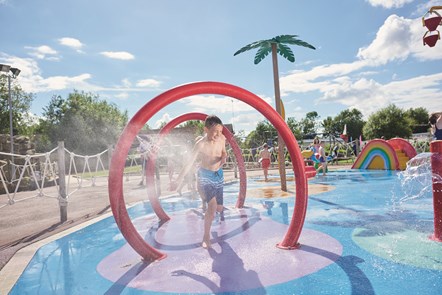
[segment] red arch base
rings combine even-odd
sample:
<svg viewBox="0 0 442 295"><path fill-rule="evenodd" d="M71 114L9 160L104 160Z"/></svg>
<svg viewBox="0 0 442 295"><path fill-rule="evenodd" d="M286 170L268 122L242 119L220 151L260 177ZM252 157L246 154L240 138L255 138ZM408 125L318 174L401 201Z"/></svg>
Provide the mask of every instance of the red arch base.
<svg viewBox="0 0 442 295"><path fill-rule="evenodd" d="M217 82L197 82L176 87L157 96L144 105L135 115L126 126L116 145L111 162L108 184L110 202L113 214L117 224L124 237L134 250L145 260L150 261L165 258L165 254L158 251L146 243L136 230L132 223L125 206L123 191L123 173L126 159L132 143L139 131L150 118L164 107L180 99L194 95L207 94L223 95L238 99L252 106L265 116L267 120L273 124L286 144L289 153L292 160L296 187L296 198L293 216L286 234L282 241L278 246L285 249L292 249L298 247L298 241L304 223L307 206L307 179L305 175L304 164L298 144L295 137L279 114L267 103L251 92L233 85Z"/></svg>

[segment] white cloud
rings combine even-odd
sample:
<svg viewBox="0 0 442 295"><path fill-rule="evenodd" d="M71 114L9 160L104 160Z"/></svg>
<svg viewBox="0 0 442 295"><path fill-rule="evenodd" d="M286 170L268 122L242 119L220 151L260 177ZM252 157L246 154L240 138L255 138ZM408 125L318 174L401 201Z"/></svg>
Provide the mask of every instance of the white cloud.
<svg viewBox="0 0 442 295"><path fill-rule="evenodd" d="M395 15L391 15L386 20L377 33L375 38L371 44L364 48L360 48L357 56L368 64L375 66L383 65L389 62L396 61L402 61L408 58L410 55L420 60L433 60L442 59L442 51L431 48L427 46L423 46L423 36L426 30L422 25L421 18L413 19L408 19Z"/></svg>
<svg viewBox="0 0 442 295"><path fill-rule="evenodd" d="M183 99L180 101L190 107L192 112L213 113L232 113L248 112L255 109L243 102L233 98L227 97L223 97L212 95L195 95ZM266 102L270 103L271 99L267 97L262 97Z"/></svg>
<svg viewBox="0 0 442 295"><path fill-rule="evenodd" d="M50 47L46 45L41 45L43 46L35 47L27 46L24 48L29 49L29 55L33 57L38 59L55 60L59 60L58 52Z"/></svg>
<svg viewBox="0 0 442 295"><path fill-rule="evenodd" d="M129 88L132 87L132 84L128 78L126 78L122 80L122 83L123 87Z"/></svg>
<svg viewBox="0 0 442 295"><path fill-rule="evenodd" d="M380 82L375 79L376 70L367 71L367 68L380 68L377 72L382 72L383 66L395 62L401 62L412 57L420 61L437 60L442 59L442 51L423 46L422 37L425 31L422 26L421 19L408 19L394 15L390 15L379 29L374 40L366 47L359 49L358 56L359 60L349 63L345 63L319 66L307 71L294 71L285 76L280 78L281 88L281 93L286 96L291 93L302 93L315 91L319 93L317 102L339 103L348 107L353 107L357 108L367 115L391 103L403 108L416 107L416 100L420 101L417 105L426 107L430 111L437 111L440 106L440 91L442 83L442 74L436 74L400 80L398 74L393 74L391 82ZM369 79L368 75L374 77Z"/></svg>
<svg viewBox="0 0 442 295"><path fill-rule="evenodd" d="M400 17L396 15L391 15L386 20L381 28L377 32L375 40L368 46L364 48L360 48L357 56L362 60L367 60L374 65L382 65L392 61L398 60L401 61L406 59L409 55L411 51L411 45L414 40L411 28L413 20Z"/></svg>
<svg viewBox="0 0 442 295"><path fill-rule="evenodd" d="M29 58L21 58L0 53L0 62L9 64L20 69L19 82L24 91L33 93L46 92L65 89L80 89L86 91L92 91L103 90L103 88L98 86L93 85L88 82L91 78L91 74L85 73L70 77L68 76L55 76L44 78L36 60Z"/></svg>
<svg viewBox="0 0 442 295"><path fill-rule="evenodd" d="M103 56L114 59L125 60L133 60L135 57L131 53L123 51L116 52L108 51L104 51L99 53L103 55Z"/></svg>
<svg viewBox="0 0 442 295"><path fill-rule="evenodd" d="M413 16L419 16L421 17L428 12L429 9L434 6L439 6L441 5L441 1L439 0L431 0L429 1L424 1L424 3L419 3L417 6L416 10L413 14Z"/></svg>
<svg viewBox="0 0 442 295"><path fill-rule="evenodd" d="M161 118L156 121L154 125L154 128L159 128L165 123L167 123L171 121L171 118L169 114L168 113L164 113Z"/></svg>
<svg viewBox="0 0 442 295"><path fill-rule="evenodd" d="M71 77L65 76L55 76L40 80L39 86L45 89L55 90L59 90L71 88L82 89L88 88L86 81L91 78L91 74L82 74L75 76Z"/></svg>
<svg viewBox="0 0 442 295"><path fill-rule="evenodd" d="M440 88L442 84L442 74L435 74L397 81L382 84L372 79L369 80L364 78L355 81L348 77L342 77L331 82L328 88L318 89L323 95L319 101L334 103L339 103L350 108L357 108L366 116L392 103L402 108L414 108L417 106L423 106L430 111L436 111L440 106L440 101L435 98L439 97Z"/></svg>
<svg viewBox="0 0 442 295"><path fill-rule="evenodd" d="M37 61L36 59L28 58L22 58L8 55L4 53L0 52L0 63L8 64L20 69L19 82L24 91L34 93L48 92L58 90L69 89L67 90L76 89L92 92L121 92L115 96L117 99L127 99L129 95L126 93L131 92L139 92L146 91L146 88L132 87L132 83L127 78L122 80L122 85L117 85L109 87L104 87L90 82L92 75L88 73L83 73L73 76L61 76L43 77ZM161 84L159 80L157 84Z"/></svg>
<svg viewBox="0 0 442 295"><path fill-rule="evenodd" d="M81 53L82 52L81 50L84 45L77 39L68 37L64 37L59 39L58 40L60 44L71 48Z"/></svg>
<svg viewBox="0 0 442 295"><path fill-rule="evenodd" d="M242 130L249 132L255 128L258 122L265 120L265 117L252 107L245 103L235 98L212 95L197 95L193 96L187 97L179 101L186 105L190 112L198 112L208 114L215 114L221 117L224 123L233 123L235 130ZM257 95L271 106L269 107L272 108L273 98Z"/></svg>
<svg viewBox="0 0 442 295"><path fill-rule="evenodd" d="M123 93L116 94L115 97L120 100L127 100L129 98L129 94L126 92L121 92Z"/></svg>
<svg viewBox="0 0 442 295"><path fill-rule="evenodd" d="M402 7L406 4L413 2L415 0L366 0L369 4L375 7L380 6L390 9L391 8L398 8Z"/></svg>
<svg viewBox="0 0 442 295"><path fill-rule="evenodd" d="M247 132L247 133L255 129L258 122L260 122L266 120L266 119L263 115L256 111L252 112L246 113L235 115L233 119L233 123L235 130L243 130Z"/></svg>
<svg viewBox="0 0 442 295"><path fill-rule="evenodd" d="M335 76L339 76L348 74L359 70L367 66L367 61L356 61L351 63L343 63L327 65L323 65L315 67L310 71L306 72L300 71L299 70L290 72L289 76L293 74L298 77L300 82L307 80L313 80L326 77ZM280 79L284 81L284 77ZM302 75L296 75L300 73ZM287 80L283 82L288 82Z"/></svg>
<svg viewBox="0 0 442 295"><path fill-rule="evenodd" d="M143 87L158 88L160 86L161 82L157 80L153 79L145 79L137 81L136 86L139 87Z"/></svg>

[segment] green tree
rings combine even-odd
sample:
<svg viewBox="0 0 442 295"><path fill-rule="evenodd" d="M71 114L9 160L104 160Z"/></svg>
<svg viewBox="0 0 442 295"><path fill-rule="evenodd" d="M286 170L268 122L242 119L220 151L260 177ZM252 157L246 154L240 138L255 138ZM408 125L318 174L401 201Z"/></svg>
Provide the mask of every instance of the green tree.
<svg viewBox="0 0 442 295"><path fill-rule="evenodd" d="M309 138L315 135L316 135L317 129L317 124L316 122L319 117L318 113L316 111L312 111L307 113L305 118L301 120L300 125L303 136Z"/></svg>
<svg viewBox="0 0 442 295"><path fill-rule="evenodd" d="M347 134L349 138L356 139L361 135L365 122L362 114L359 110L354 108L355 109L347 109L342 111L333 119L333 123L332 125L334 129L335 134L341 134L343 130L345 125L347 126Z"/></svg>
<svg viewBox="0 0 442 295"><path fill-rule="evenodd" d="M338 134L334 125L334 121L332 117L330 115L321 122L322 129L323 127L323 132L325 136L334 135L336 136Z"/></svg>
<svg viewBox="0 0 442 295"><path fill-rule="evenodd" d="M44 119L40 119L40 126L39 130L42 135L42 141L38 144L39 149L44 150L55 147L58 141L64 141L67 149L73 152L81 154L92 154L100 152L107 149L108 145L113 144L126 124L128 119L127 111L121 112L116 105L111 104L104 100L100 100L98 95L87 93L74 91L65 100L60 96L53 96L48 106L44 108Z"/></svg>
<svg viewBox="0 0 442 295"><path fill-rule="evenodd" d="M195 130L195 136L199 136L204 134L204 122L197 120L190 120L180 124L181 127L192 128Z"/></svg>
<svg viewBox="0 0 442 295"><path fill-rule="evenodd" d="M297 38L297 35L281 35L270 39L257 41L243 47L233 54L235 55L254 49L258 49L254 60L254 64L261 62L271 51L272 56L275 96L275 104L277 112L281 115L282 114L281 110L280 91L278 68L277 54L279 54L291 62L295 62L295 57L292 51L288 45L293 45L300 46L312 49L316 48L308 43ZM278 137L278 154L281 182L281 189L287 192L285 174L285 164L282 156L284 153L284 142Z"/></svg>
<svg viewBox="0 0 442 295"><path fill-rule="evenodd" d="M31 135L33 123L30 119L30 109L34 96L33 94L24 92L15 79L11 79L11 98L13 131L14 135ZM5 75L0 75L0 134L10 134L9 102L9 92L8 77Z"/></svg>
<svg viewBox="0 0 442 295"><path fill-rule="evenodd" d="M273 143L273 142L277 136L277 132L275 128L269 121L265 120L260 122L259 122L256 127L252 132L250 132L245 141L246 146L253 148L260 146L265 143L268 143L269 141Z"/></svg>
<svg viewBox="0 0 442 295"><path fill-rule="evenodd" d="M235 131L234 136L234 138L237 143L241 149L243 149L247 148L245 144L245 140L246 136L245 135L245 131L243 130L238 130L240 131Z"/></svg>
<svg viewBox="0 0 442 295"><path fill-rule="evenodd" d="M363 128L363 132L365 139L370 139L379 138L383 135L386 139L390 139L395 137L408 138L412 135L411 123L409 118L404 111L393 104L392 104L370 115L366 123Z"/></svg>
<svg viewBox="0 0 442 295"><path fill-rule="evenodd" d="M303 139L302 132L302 128L300 122L298 122L295 118L291 117L290 116L287 120L287 124L290 129L299 143Z"/></svg>
<svg viewBox="0 0 442 295"><path fill-rule="evenodd" d="M428 132L429 126L428 119L429 121L429 114L428 110L422 107L419 107L415 109L411 108L405 111L405 115L410 119L412 131L414 133L423 133Z"/></svg>

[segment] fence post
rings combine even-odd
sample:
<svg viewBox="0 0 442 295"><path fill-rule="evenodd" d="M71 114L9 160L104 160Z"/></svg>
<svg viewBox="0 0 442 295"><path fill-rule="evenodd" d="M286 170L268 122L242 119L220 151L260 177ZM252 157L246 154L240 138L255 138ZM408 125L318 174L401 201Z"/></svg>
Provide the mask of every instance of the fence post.
<svg viewBox="0 0 442 295"><path fill-rule="evenodd" d="M108 170L110 171L111 162L113 153L113 145L108 145Z"/></svg>
<svg viewBox="0 0 442 295"><path fill-rule="evenodd" d="M359 154L360 148L360 144L359 139L354 140L356 141L356 152L355 156L357 157Z"/></svg>
<svg viewBox="0 0 442 295"><path fill-rule="evenodd" d="M68 203L66 194L66 190L65 167L65 157L64 142L59 140L58 144L58 148L57 152L58 156L59 188L59 196L58 196L60 211L60 222L63 223L67 221L67 207Z"/></svg>

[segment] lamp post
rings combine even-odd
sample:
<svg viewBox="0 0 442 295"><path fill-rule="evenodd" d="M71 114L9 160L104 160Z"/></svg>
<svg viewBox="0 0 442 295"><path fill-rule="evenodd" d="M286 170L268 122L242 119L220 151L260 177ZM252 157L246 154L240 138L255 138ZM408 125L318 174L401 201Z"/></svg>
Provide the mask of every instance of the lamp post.
<svg viewBox="0 0 442 295"><path fill-rule="evenodd" d="M12 103L11 82L11 78L15 78L20 74L20 70L18 68L14 68L8 65L0 64L0 72L5 72L8 80L8 103L9 109L10 141L10 153L13 155L11 156L12 168L11 179L14 180L15 178L14 155L13 157L14 152L13 131L13 122Z"/></svg>

